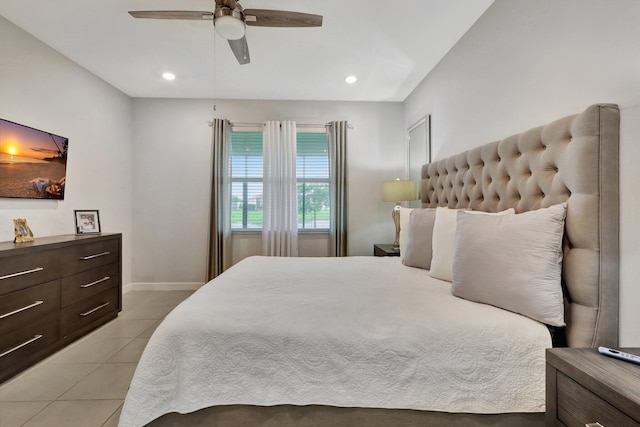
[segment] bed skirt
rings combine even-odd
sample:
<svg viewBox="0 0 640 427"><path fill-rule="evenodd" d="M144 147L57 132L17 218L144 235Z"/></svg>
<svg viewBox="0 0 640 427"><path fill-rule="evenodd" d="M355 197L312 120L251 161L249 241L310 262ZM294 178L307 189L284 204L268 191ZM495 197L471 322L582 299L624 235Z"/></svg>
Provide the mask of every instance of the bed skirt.
<svg viewBox="0 0 640 427"><path fill-rule="evenodd" d="M411 427L439 426L468 427L488 426L497 427L542 427L545 423L545 413L476 414L450 413L398 409L354 408L335 407L315 405L303 406L281 405L266 407L243 405L229 405L206 408L189 414L169 413L151 422L147 427L203 427L207 426L226 427L250 426L271 427L324 427L332 425L353 426L382 427L394 426Z"/></svg>

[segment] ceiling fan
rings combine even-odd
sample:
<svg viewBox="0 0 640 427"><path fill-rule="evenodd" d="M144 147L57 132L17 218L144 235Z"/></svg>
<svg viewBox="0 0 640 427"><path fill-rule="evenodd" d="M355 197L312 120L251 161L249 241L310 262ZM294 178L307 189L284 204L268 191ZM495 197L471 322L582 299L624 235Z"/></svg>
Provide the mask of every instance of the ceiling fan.
<svg viewBox="0 0 640 427"><path fill-rule="evenodd" d="M323 17L318 15L287 11L256 9L244 9L237 0L215 0L216 6L214 12L206 11L129 11L129 14L135 18L194 20L211 20L217 33L228 41L232 51L240 64L246 64L250 62L249 50L245 34L246 25L268 27L317 27L322 26Z"/></svg>

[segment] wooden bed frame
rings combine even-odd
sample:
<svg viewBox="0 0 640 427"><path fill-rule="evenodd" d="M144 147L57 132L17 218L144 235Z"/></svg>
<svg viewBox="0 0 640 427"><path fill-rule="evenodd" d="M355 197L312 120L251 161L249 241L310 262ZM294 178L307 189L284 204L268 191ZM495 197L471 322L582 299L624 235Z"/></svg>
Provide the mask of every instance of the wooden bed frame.
<svg viewBox="0 0 640 427"><path fill-rule="evenodd" d="M615 104L592 105L583 112L465 152L424 166L422 170L421 194L423 207L447 206L451 208L466 208L494 212L512 207L519 213L564 202L568 204L565 233L562 283L565 291L566 311L566 340L570 347L618 346L618 280L619 260L618 237L618 169L619 109ZM345 408L316 405L304 406L281 405L270 407L232 405L208 408L189 414L167 414L152 422L149 426L270 426L287 427L343 425L364 426L442 426L544 426L544 413L522 414L464 414L370 408Z"/></svg>

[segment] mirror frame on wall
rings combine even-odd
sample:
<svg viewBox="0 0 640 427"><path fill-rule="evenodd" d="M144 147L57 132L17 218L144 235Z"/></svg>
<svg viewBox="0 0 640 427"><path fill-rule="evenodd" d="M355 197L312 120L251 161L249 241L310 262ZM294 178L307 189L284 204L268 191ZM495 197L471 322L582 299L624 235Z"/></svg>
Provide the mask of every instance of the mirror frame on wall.
<svg viewBox="0 0 640 427"><path fill-rule="evenodd" d="M407 157L406 162L407 178L416 182L416 187L418 192L417 197L418 200L408 203L410 207L420 207L421 203L419 199L421 169L422 165L431 162L431 115L427 114L407 128Z"/></svg>

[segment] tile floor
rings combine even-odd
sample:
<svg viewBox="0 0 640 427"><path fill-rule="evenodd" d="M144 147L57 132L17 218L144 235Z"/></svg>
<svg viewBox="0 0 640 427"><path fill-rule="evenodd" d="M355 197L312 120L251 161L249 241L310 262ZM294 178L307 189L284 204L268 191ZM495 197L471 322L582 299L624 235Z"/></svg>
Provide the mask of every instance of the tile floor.
<svg viewBox="0 0 640 427"><path fill-rule="evenodd" d="M193 292L187 291L131 291L123 295L123 310L117 318L0 386L0 427L34 427L38 426L57 427L117 427L120 412L128 387L141 354L149 338L162 319L179 303Z"/></svg>

